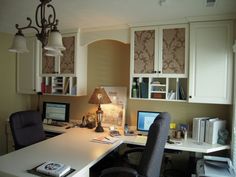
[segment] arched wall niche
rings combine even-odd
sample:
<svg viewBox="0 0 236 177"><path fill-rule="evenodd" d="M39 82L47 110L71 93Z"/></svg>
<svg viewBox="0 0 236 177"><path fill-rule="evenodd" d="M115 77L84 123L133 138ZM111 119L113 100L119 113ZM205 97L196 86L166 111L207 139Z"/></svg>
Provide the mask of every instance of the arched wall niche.
<svg viewBox="0 0 236 177"><path fill-rule="evenodd" d="M111 40L118 41L125 44L129 44L130 42L130 30L127 28L123 29L115 29L111 30L95 31L83 31L82 29L80 37L80 42L81 46L87 46L92 43L97 41L106 40Z"/></svg>

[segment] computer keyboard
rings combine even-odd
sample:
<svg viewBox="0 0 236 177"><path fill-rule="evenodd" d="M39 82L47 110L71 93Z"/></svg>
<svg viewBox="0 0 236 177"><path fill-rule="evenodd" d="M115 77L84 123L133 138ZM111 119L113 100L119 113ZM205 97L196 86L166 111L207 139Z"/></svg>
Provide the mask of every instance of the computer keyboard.
<svg viewBox="0 0 236 177"><path fill-rule="evenodd" d="M53 122L50 124L48 124L54 126L63 127L67 125L67 123L61 122Z"/></svg>

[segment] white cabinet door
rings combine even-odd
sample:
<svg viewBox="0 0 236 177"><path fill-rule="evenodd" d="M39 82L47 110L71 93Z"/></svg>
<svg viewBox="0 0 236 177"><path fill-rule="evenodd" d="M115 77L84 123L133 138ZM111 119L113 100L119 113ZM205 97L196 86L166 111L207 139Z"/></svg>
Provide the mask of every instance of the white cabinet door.
<svg viewBox="0 0 236 177"><path fill-rule="evenodd" d="M27 94L34 94L40 91L40 82L38 70L39 55L40 45L38 40L34 37L26 37L27 45L29 52L21 54L17 54L17 91L18 93Z"/></svg>
<svg viewBox="0 0 236 177"><path fill-rule="evenodd" d="M189 78L189 102L204 103L229 104L233 103L232 102L232 72L233 68L232 61L232 45L233 41L232 32L233 25L231 21L221 21L217 22L204 22L194 23L190 24L190 55Z"/></svg>
<svg viewBox="0 0 236 177"><path fill-rule="evenodd" d="M63 44L64 45L66 49L61 53L64 55L55 57L51 56L46 56L46 50L43 50L41 63L40 64L40 71L42 76L59 76L57 75L64 76L76 76L77 63L78 62L76 61L80 59L76 56L79 55L78 48L79 48L78 43L79 45L79 33L73 32L75 33L68 33L62 34L62 38Z"/></svg>
<svg viewBox="0 0 236 177"><path fill-rule="evenodd" d="M188 50L189 50L188 46L188 42L189 38L188 39L189 32L188 25L186 24L180 24L178 25L172 25L160 26L159 31L158 38L159 42L158 47L159 55L158 70L159 76L168 77L183 77L187 78L188 74Z"/></svg>
<svg viewBox="0 0 236 177"><path fill-rule="evenodd" d="M156 39L157 37L158 32L158 28L156 27L137 27L139 28L135 28L131 29L131 62L130 64L131 74L143 74L147 75L148 74L152 75L152 74L157 72L158 61L158 57L157 50L158 49L157 45L158 43Z"/></svg>

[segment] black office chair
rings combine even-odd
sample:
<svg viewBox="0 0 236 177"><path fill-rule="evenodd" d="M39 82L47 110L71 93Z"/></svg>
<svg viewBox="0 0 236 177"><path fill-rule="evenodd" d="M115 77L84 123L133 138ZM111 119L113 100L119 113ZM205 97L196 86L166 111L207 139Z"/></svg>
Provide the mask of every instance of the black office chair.
<svg viewBox="0 0 236 177"><path fill-rule="evenodd" d="M9 119L10 123L10 127L11 129L15 147L16 150L23 148L46 139L46 137L43 128L42 122L42 118L40 113L35 111L22 111L11 114Z"/></svg>
<svg viewBox="0 0 236 177"><path fill-rule="evenodd" d="M169 129L170 117L168 113L164 112L159 114L150 127L148 134L146 145L143 151L141 159L137 168L136 169L127 167L114 167L103 170L100 176L101 177L155 177L159 177L160 173L163 154L168 134Z"/></svg>

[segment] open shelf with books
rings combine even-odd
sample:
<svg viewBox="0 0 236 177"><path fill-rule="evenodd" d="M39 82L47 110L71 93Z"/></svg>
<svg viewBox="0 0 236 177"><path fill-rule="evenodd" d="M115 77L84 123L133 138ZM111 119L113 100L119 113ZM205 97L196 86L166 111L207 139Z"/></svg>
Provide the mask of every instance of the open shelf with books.
<svg viewBox="0 0 236 177"><path fill-rule="evenodd" d="M69 96L77 96L77 77L70 77L54 76L50 76L46 77L46 76L42 78L41 88L42 92L42 94L58 95Z"/></svg>
<svg viewBox="0 0 236 177"><path fill-rule="evenodd" d="M130 98L141 99L161 100L174 101L187 101L187 94L186 96L187 90L187 78L180 78L156 77L150 76L140 77L136 76L131 78L130 94Z"/></svg>
<svg viewBox="0 0 236 177"><path fill-rule="evenodd" d="M149 98L149 78L147 77L133 77L132 81L131 92L132 98Z"/></svg>
<svg viewBox="0 0 236 177"><path fill-rule="evenodd" d="M166 78L162 78L155 77L151 78L150 87L150 98L155 99L166 99L166 92L167 82Z"/></svg>

